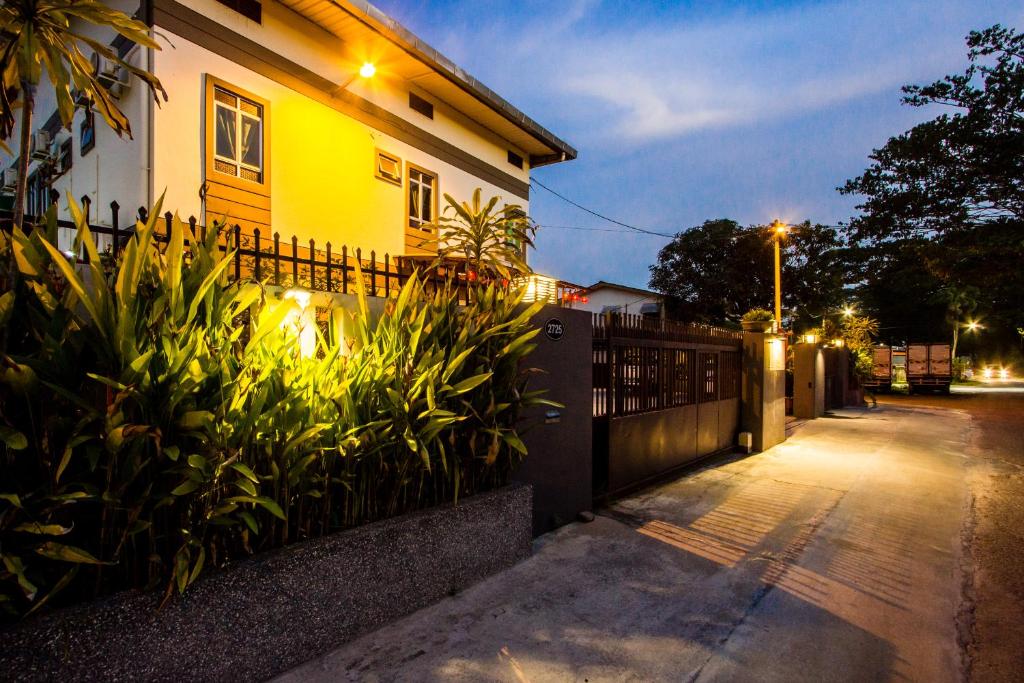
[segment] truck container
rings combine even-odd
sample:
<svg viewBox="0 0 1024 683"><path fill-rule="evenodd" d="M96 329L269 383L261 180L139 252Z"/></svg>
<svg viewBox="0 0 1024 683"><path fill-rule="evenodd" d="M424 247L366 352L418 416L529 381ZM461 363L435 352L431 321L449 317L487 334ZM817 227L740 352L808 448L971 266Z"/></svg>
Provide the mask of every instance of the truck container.
<svg viewBox="0 0 1024 683"><path fill-rule="evenodd" d="M907 381L911 391L930 389L949 393L952 379L951 348L949 344L909 344L907 348Z"/></svg>
<svg viewBox="0 0 1024 683"><path fill-rule="evenodd" d="M863 383L866 388L873 388L886 391L891 390L892 378L892 351L891 347L885 346L875 346L872 352L873 364L871 377Z"/></svg>

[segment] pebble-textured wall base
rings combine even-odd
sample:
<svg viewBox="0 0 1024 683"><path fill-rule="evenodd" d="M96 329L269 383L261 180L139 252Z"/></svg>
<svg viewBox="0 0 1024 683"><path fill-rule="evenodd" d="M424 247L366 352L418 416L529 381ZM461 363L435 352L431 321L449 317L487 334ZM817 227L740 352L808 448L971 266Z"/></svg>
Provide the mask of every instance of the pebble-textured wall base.
<svg viewBox="0 0 1024 683"><path fill-rule="evenodd" d="M254 557L202 578L181 597L156 613L157 595L128 592L42 616L0 632L0 677L5 680L260 681L329 651L352 638L437 601L530 556L532 488L517 484L461 502L375 523Z"/></svg>

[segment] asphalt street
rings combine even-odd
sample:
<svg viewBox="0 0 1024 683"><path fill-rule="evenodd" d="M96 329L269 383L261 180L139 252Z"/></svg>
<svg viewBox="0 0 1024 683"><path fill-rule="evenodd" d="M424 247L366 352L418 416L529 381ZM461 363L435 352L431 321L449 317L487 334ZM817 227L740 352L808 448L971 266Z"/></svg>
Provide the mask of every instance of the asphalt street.
<svg viewBox="0 0 1024 683"><path fill-rule="evenodd" d="M968 415L972 421L967 450L968 474L971 497L969 513L965 521L965 549L962 621L965 677L974 681L1024 681L1024 512L1024 382L995 380L976 386L954 386L952 396L919 395L909 396L885 396L878 398L884 407L921 407Z"/></svg>

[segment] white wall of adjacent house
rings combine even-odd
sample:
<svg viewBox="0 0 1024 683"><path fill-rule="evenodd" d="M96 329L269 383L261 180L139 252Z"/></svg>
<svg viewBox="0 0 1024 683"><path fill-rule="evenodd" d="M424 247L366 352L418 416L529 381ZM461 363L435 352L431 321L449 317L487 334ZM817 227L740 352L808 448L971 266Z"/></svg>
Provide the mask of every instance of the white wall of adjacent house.
<svg viewBox="0 0 1024 683"><path fill-rule="evenodd" d="M646 296L636 292L607 287L587 292L588 303L574 302L572 308L598 313L604 312L611 307L617 307L619 312L625 314L641 314L644 304L661 304L662 298L655 295Z"/></svg>
<svg viewBox="0 0 1024 683"><path fill-rule="evenodd" d="M83 197L88 197L91 205L91 222L109 226L111 218L110 202L116 200L120 205L120 222L122 226L133 219L138 208L146 203L146 181L148 174L145 145L148 128L146 117L148 92L137 80L121 92L118 104L130 120L133 138L116 136L97 113L94 117L95 145L83 154L82 139L82 124L85 118L84 110L76 109L70 130L61 127L54 137L55 149L64 140L71 140L71 167L53 179L52 188L61 194L58 204L60 217L68 217L67 205L69 196L81 203ZM56 98L45 72L36 93L32 125L33 132L38 132L56 110ZM0 168L10 168L17 157L21 115L19 111L11 139L7 141L14 154L0 153ZM76 22L75 29L90 37L108 44L115 36L114 31L100 29L84 22ZM107 4L130 14L138 8L138 3L125 0L107 0ZM146 66L146 50L136 49L125 56L134 66ZM42 161L31 160L29 170L30 177L41 170ZM67 249L71 244L62 244L60 248Z"/></svg>

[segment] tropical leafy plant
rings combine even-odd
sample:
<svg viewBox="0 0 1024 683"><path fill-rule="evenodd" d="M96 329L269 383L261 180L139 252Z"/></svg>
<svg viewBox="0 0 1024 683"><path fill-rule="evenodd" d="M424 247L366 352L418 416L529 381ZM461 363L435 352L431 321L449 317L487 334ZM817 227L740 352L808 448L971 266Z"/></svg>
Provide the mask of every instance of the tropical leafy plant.
<svg viewBox="0 0 1024 683"><path fill-rule="evenodd" d="M186 589L205 569L244 555L501 486L526 451L516 429L522 409L545 401L529 390L522 362L533 348L535 306L522 306L521 296L495 284L477 286L469 305L459 306L455 283L430 284L415 274L377 315L360 288L357 311L332 310L326 334L318 328L315 352L304 356L299 339L300 303L256 282L230 281L227 273L234 251L216 225L203 238L177 219L166 236L158 232L159 205L138 225L115 264L98 253L78 205L69 202L78 230L76 253L86 253L86 263L77 265L56 249L55 211L32 233L17 229L0 243L2 276L0 306L0 608L17 615L37 610L59 594L62 603L126 587L163 588L167 597Z"/></svg>
<svg viewBox="0 0 1024 683"><path fill-rule="evenodd" d="M483 204L481 188L476 188L470 202L458 202L449 193L444 195L447 206L437 221L427 225L436 236L439 260L464 259L469 277L512 279L515 275L532 272L526 261L526 249L532 246L536 228L520 205L505 205L498 209L499 198L495 196Z"/></svg>
<svg viewBox="0 0 1024 683"><path fill-rule="evenodd" d="M149 36L146 24L95 0L13 0L0 6L0 67L3 75L0 90L0 141L8 139L13 131L16 109L22 108L14 224L22 226L29 160L29 146L36 90L45 71L55 94L58 114L64 127L70 127L76 103L72 88L81 97L92 103L115 133L131 137L131 124L112 95L99 81L89 57L83 51L83 47L91 50L142 80L159 103L158 93L166 97L166 92L155 76L126 62L109 45L85 35L82 24L107 28L143 47L157 49L161 47Z"/></svg>

